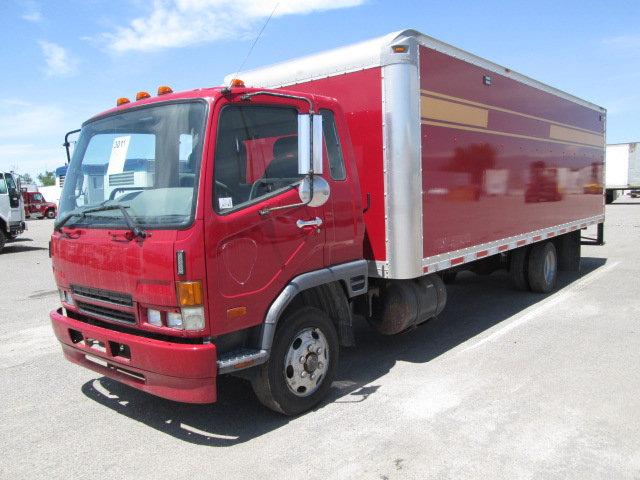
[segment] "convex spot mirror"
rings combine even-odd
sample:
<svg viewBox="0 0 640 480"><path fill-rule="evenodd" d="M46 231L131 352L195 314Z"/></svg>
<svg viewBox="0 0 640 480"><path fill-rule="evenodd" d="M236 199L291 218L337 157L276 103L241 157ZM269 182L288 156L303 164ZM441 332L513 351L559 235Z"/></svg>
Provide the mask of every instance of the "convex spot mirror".
<svg viewBox="0 0 640 480"><path fill-rule="evenodd" d="M301 182L298 188L298 192L302 203L306 204L311 207L318 207L323 205L328 201L330 194L330 187L327 181L322 177L314 175L305 177Z"/></svg>

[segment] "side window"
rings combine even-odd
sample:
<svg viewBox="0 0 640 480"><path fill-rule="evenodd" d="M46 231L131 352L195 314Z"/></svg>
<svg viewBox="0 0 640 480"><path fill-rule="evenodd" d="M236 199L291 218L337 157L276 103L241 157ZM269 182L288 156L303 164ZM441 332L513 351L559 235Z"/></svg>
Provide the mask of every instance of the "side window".
<svg viewBox="0 0 640 480"><path fill-rule="evenodd" d="M336 127L333 112L326 109L321 109L320 112L323 118L323 130L328 157L331 177L334 180L344 180L346 176L342 152Z"/></svg>
<svg viewBox="0 0 640 480"><path fill-rule="evenodd" d="M283 191L302 178L298 173L297 142L297 110L292 108L257 106L227 106L221 111L217 135L214 172L215 180L215 188L214 209L219 213L239 208Z"/></svg>
<svg viewBox="0 0 640 480"><path fill-rule="evenodd" d="M8 194L8 191L4 176L3 174L0 174L0 194Z"/></svg>

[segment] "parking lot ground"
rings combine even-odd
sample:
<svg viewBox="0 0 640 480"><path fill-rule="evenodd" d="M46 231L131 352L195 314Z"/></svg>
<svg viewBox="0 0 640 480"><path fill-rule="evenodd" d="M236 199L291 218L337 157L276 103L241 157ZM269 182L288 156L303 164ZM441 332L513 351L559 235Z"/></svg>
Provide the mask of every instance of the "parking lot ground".
<svg viewBox="0 0 640 480"><path fill-rule="evenodd" d="M378 337L364 325L357 325L357 347L342 350L339 371L329 399L313 411L296 418L286 418L266 410L255 399L249 385L240 379L223 378L219 385L220 403L202 406L175 403L138 392L65 361L49 326L48 312L59 304L48 257L47 244L52 225L50 220L30 221L23 239L8 246L0 258L0 405L1 431L0 479L118 478L227 479L237 478L494 479L534 478L609 479L640 479L640 202L624 196L606 209L606 246L583 246L583 271L579 274L561 274L558 291L546 296L511 290L503 273L484 277L464 273L449 289L449 304L441 316L406 334L390 338Z"/></svg>

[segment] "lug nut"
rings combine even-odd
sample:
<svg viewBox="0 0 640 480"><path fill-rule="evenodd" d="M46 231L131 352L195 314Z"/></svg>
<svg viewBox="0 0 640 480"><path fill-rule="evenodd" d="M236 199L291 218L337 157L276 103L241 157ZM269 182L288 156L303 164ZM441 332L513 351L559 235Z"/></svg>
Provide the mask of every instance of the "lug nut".
<svg viewBox="0 0 640 480"><path fill-rule="evenodd" d="M304 364L306 360L306 357L305 356L301 356L299 360L300 363Z"/></svg>
<svg viewBox="0 0 640 480"><path fill-rule="evenodd" d="M313 373L310 375L310 379L313 380L314 380L316 376L315 377L315 373Z"/></svg>
<svg viewBox="0 0 640 480"><path fill-rule="evenodd" d="M318 355L322 354L322 348L319 347L316 352Z"/></svg>
<svg viewBox="0 0 640 480"><path fill-rule="evenodd" d="M307 376L307 372L306 371L302 371L300 375L303 379L304 378Z"/></svg>

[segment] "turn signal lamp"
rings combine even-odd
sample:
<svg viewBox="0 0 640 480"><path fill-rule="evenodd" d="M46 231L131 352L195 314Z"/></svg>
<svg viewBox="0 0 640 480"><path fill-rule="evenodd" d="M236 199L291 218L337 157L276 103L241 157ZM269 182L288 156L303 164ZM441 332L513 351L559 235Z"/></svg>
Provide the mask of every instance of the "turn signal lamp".
<svg viewBox="0 0 640 480"><path fill-rule="evenodd" d="M243 80L236 78L235 78L231 80L230 85L232 87L245 87L245 84Z"/></svg>
<svg viewBox="0 0 640 480"><path fill-rule="evenodd" d="M157 94L158 96L168 94L173 93L173 91L171 87L167 86L159 86L157 90Z"/></svg>
<svg viewBox="0 0 640 480"><path fill-rule="evenodd" d="M180 307L200 306L203 302L203 298L202 285L200 281L190 281L186 282L177 282L177 291L178 303Z"/></svg>
<svg viewBox="0 0 640 480"><path fill-rule="evenodd" d="M117 106L120 106L124 104L130 103L130 101L128 98L124 97L119 97L116 102Z"/></svg>
<svg viewBox="0 0 640 480"><path fill-rule="evenodd" d="M148 98L152 97L151 96L148 92L144 91L141 91L136 94L136 101L142 100Z"/></svg>
<svg viewBox="0 0 640 480"><path fill-rule="evenodd" d="M396 45L391 47L394 53L406 53L408 50L408 46L404 45Z"/></svg>

